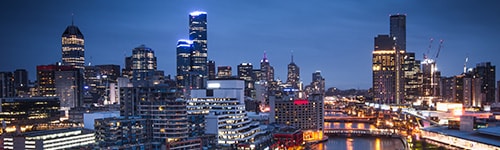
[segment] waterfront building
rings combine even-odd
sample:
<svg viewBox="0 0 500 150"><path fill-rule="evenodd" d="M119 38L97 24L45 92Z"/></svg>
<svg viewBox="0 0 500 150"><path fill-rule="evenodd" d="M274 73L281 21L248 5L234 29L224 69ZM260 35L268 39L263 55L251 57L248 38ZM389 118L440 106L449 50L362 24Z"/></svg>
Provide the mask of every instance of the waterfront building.
<svg viewBox="0 0 500 150"><path fill-rule="evenodd" d="M404 60L403 64L402 69L404 73L404 96L405 101L410 102L416 99L420 96L420 91L422 84L419 75L421 75L420 62L420 60L416 60L415 55L415 53L407 52L404 56Z"/></svg>
<svg viewBox="0 0 500 150"><path fill-rule="evenodd" d="M396 41L396 48L399 50L406 50L406 15L404 14L396 14L394 15L390 15L390 36L396 38L395 43Z"/></svg>
<svg viewBox="0 0 500 150"><path fill-rule="evenodd" d="M440 85L441 74L437 67L436 62L432 59L425 59L422 63L422 96L431 97L437 97L441 96L440 91Z"/></svg>
<svg viewBox="0 0 500 150"><path fill-rule="evenodd" d="M477 78L481 79L480 88L480 93L476 93L479 94L483 94L479 101L478 99L479 104L477 105L481 106L486 105L490 105L495 102L495 87L496 75L495 66L491 65L491 62L481 62L483 63L478 63L472 72L475 78Z"/></svg>
<svg viewBox="0 0 500 150"><path fill-rule="evenodd" d="M319 94L312 94L306 97L306 96L296 89L285 88L281 93L278 93L270 97L270 123L275 123L290 126L296 127L304 132L304 139L308 141L321 140L323 139L324 123L324 110L323 95Z"/></svg>
<svg viewBox="0 0 500 150"><path fill-rule="evenodd" d="M388 35L378 35L375 39L374 49L373 53L372 62L373 92L374 96L373 100L378 103L395 104L400 104L404 97L404 73L401 68L405 51L395 49L396 42L394 38Z"/></svg>

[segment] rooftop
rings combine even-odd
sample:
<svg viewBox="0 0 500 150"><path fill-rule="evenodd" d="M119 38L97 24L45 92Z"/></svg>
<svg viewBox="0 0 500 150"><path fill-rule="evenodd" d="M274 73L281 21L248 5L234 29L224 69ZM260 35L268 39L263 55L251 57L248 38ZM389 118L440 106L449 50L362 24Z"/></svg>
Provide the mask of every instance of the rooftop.
<svg viewBox="0 0 500 150"><path fill-rule="evenodd" d="M77 26L71 25L67 27L64 32L62 36L67 37L70 35L75 35L79 38L82 38L83 40L84 36L83 35Z"/></svg>
<svg viewBox="0 0 500 150"><path fill-rule="evenodd" d="M500 147L500 139L498 136L500 133L500 127L493 127L495 128L489 127L491 128L478 129L477 132L469 132L457 130L449 129L446 127L426 127L428 128L424 128L421 130L438 133L442 134L459 138L486 144Z"/></svg>
<svg viewBox="0 0 500 150"><path fill-rule="evenodd" d="M82 133L90 133L94 131L92 131L87 129L79 128L63 128L63 129L45 130L40 131L36 131L28 132L24 133L24 136L29 137L33 137L46 135L55 134L71 132L76 131L82 131Z"/></svg>

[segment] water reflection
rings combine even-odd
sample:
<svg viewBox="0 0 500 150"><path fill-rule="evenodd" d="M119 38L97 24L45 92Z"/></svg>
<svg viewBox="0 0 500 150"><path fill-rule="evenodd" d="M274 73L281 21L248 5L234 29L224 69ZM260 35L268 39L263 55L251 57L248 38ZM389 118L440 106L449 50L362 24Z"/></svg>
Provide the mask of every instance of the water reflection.
<svg viewBox="0 0 500 150"><path fill-rule="evenodd" d="M329 137L328 141L314 145L309 148L319 150L387 150L403 150L404 146L401 140L397 138L385 137L347 137L327 135ZM350 129L354 128L359 129L376 129L375 126L368 123L357 123L329 122L325 122L325 129L338 128L345 128Z"/></svg>
<svg viewBox="0 0 500 150"><path fill-rule="evenodd" d="M314 145L310 148L312 149L321 150L403 150L404 146L401 140L397 138L383 137L350 137L352 138L346 137L330 137L328 141Z"/></svg>

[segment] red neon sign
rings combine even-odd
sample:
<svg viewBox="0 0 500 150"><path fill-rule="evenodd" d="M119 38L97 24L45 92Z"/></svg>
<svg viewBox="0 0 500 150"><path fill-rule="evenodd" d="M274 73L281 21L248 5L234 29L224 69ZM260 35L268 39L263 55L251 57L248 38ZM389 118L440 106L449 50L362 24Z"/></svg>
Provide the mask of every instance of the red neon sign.
<svg viewBox="0 0 500 150"><path fill-rule="evenodd" d="M294 100L294 104L297 105L304 105L308 104L308 100L307 99L304 99L300 100Z"/></svg>

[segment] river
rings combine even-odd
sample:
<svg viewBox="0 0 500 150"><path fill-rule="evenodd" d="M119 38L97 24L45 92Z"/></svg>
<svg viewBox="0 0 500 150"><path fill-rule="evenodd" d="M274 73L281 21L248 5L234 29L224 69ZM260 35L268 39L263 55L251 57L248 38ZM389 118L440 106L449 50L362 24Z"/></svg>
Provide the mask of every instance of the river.
<svg viewBox="0 0 500 150"><path fill-rule="evenodd" d="M310 149L323 150L404 150L404 145L400 138L383 137L331 137L330 135L328 141L321 143L313 145ZM363 128L367 129L371 128L374 129L375 127L367 123L344 123L336 122L332 123L328 122L325 122L325 128Z"/></svg>

